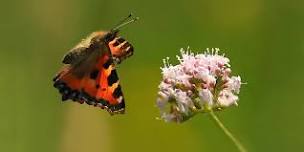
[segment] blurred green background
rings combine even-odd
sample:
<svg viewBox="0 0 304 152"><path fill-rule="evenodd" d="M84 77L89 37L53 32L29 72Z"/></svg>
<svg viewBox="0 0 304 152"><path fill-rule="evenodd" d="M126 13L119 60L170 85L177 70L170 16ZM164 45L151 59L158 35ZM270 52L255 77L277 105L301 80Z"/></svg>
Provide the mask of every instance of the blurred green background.
<svg viewBox="0 0 304 152"><path fill-rule="evenodd" d="M200 51L206 48L217 47L231 59L233 73L242 76L243 81L249 83L242 86L239 103L239 107L230 108L218 114L227 127L238 137L249 151L267 152L272 151L303 151L304 139L304 102L303 98L304 74L304 1L288 0L214 0L203 1L185 0L167 1L161 0L145 1L137 0L121 1L113 0L20 0L16 1L2 1L0 8L0 50L1 62L0 91L1 102L0 117L0 152L117 152L148 151L203 152L238 151L231 142L206 115L199 115L182 124L165 123L155 119L159 114L155 104L158 84L161 80L160 67L165 56L173 58L179 53L180 48L190 46L193 50ZM62 65L61 61L63 54L91 32L101 29L109 29L131 12L140 17L140 21L123 29L121 35L135 46L135 54L118 67L118 71L126 99L127 111L125 115L111 116L106 112L97 108L70 102L62 103L57 90L52 87L52 78Z"/></svg>

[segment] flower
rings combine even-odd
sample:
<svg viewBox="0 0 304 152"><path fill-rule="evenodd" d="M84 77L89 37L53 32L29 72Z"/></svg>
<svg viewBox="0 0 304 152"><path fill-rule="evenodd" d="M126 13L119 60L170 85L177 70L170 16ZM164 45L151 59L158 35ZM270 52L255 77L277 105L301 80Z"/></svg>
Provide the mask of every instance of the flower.
<svg viewBox="0 0 304 152"><path fill-rule="evenodd" d="M197 95L199 95L201 107L202 106L206 105L204 104L211 106L213 105L213 96L212 92L208 89L200 89L198 93L200 93Z"/></svg>
<svg viewBox="0 0 304 152"><path fill-rule="evenodd" d="M217 48L208 49L203 53L195 54L188 48L187 50L181 49L181 56L177 56L179 64L175 65L169 64L169 58L163 59L164 65L161 69L162 73L162 80L159 86L159 89L157 101L157 105L160 110L160 118L168 122L182 122L190 118L200 112L208 112L211 110L220 110L233 105L237 105L238 97L241 85L241 76L231 76L231 71L229 62L230 60L217 52L221 51Z"/></svg>

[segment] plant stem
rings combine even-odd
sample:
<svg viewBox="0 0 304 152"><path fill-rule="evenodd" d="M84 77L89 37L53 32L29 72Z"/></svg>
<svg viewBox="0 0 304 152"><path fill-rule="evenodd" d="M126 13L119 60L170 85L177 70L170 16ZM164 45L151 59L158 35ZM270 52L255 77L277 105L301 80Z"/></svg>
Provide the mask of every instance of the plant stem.
<svg viewBox="0 0 304 152"><path fill-rule="evenodd" d="M209 112L211 116L216 123L228 137L232 140L235 145L239 150L241 152L247 152L247 151L243 146L233 135L223 124L215 114L212 109L210 112Z"/></svg>

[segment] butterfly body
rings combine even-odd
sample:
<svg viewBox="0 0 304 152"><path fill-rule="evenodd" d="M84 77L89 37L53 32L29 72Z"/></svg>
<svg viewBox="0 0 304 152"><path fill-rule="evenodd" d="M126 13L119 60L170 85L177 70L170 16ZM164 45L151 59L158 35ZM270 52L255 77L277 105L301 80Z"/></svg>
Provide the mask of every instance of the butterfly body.
<svg viewBox="0 0 304 152"><path fill-rule="evenodd" d="M58 89L62 96L63 101L70 99L77 102L97 106L106 110L111 114L125 113L125 106L124 99L115 66L120 63L125 59L133 54L133 46L122 38L118 36L118 31L112 31L108 32L101 31L97 32L94 32L68 52L64 57L62 62L65 64L53 80L54 82L54 87Z"/></svg>

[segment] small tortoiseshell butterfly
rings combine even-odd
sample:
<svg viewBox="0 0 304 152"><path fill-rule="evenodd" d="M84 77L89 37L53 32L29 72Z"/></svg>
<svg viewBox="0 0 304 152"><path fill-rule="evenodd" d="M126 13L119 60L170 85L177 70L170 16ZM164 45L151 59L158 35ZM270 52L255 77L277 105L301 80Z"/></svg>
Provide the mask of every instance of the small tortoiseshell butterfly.
<svg viewBox="0 0 304 152"><path fill-rule="evenodd" d="M133 54L133 47L129 42L118 36L119 28L137 20L139 18L134 18L130 15L122 21L114 28L108 32L102 31L94 32L68 52L64 57L62 62L65 64L53 80L54 82L54 87L58 89L62 96L62 102L70 99L77 102L97 106L108 111L111 115L124 113L125 107L124 99L123 95L115 67L115 65L120 63L125 59Z"/></svg>

